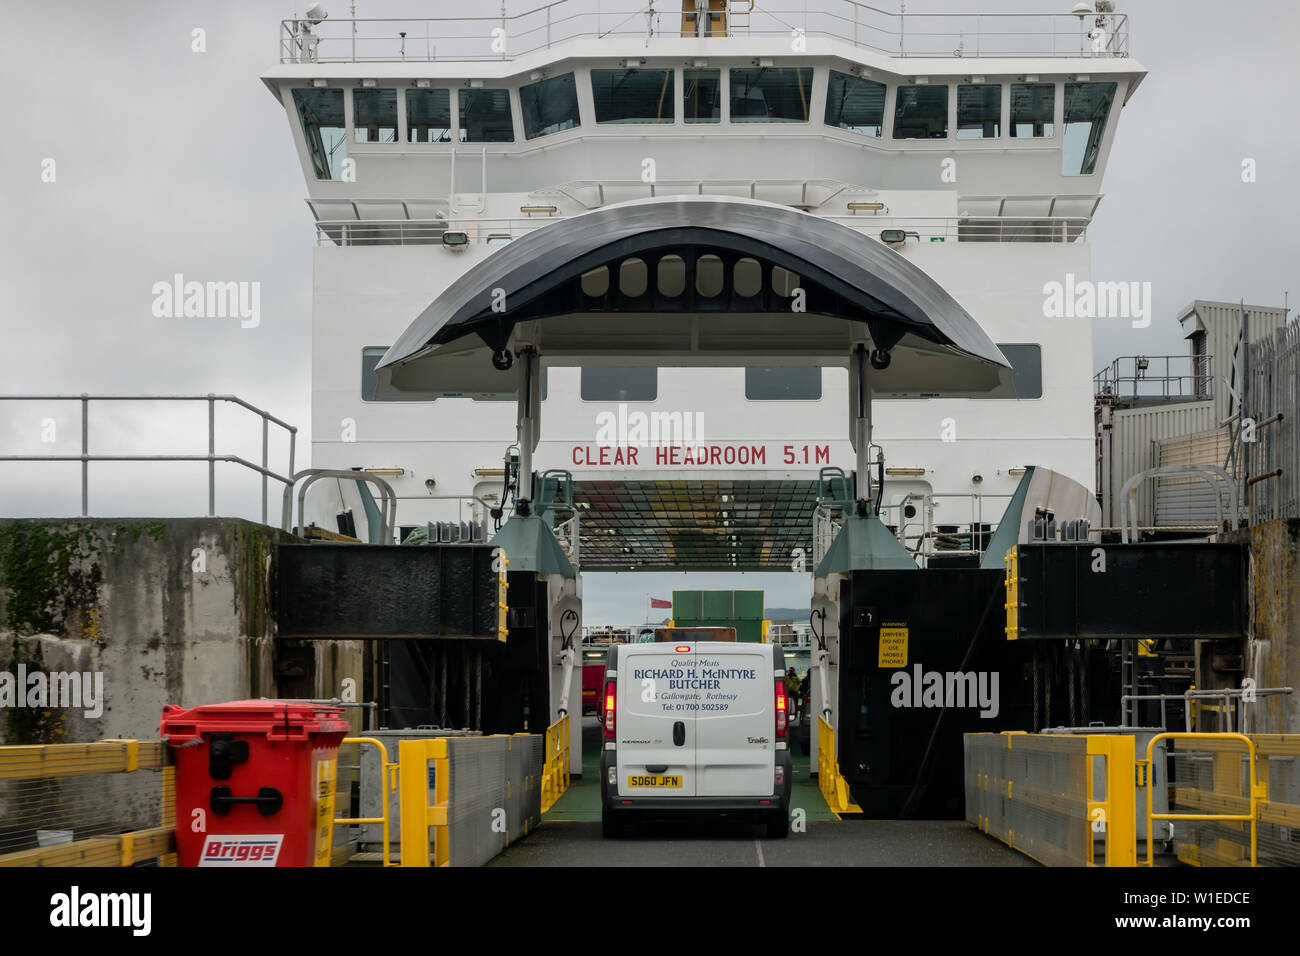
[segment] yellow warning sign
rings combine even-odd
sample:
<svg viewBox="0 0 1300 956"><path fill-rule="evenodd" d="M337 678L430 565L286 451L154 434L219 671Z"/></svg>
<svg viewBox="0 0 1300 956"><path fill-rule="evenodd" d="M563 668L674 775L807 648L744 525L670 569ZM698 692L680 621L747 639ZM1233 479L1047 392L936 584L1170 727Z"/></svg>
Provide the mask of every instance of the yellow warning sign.
<svg viewBox="0 0 1300 956"><path fill-rule="evenodd" d="M879 668L905 668L908 663L908 628L906 624L885 624L881 626L879 642L878 663Z"/></svg>
<svg viewBox="0 0 1300 956"><path fill-rule="evenodd" d="M331 855L333 839L333 822L335 813L336 760L320 760L316 763L317 773L317 786L314 800L316 820L314 867L327 867L331 865Z"/></svg>

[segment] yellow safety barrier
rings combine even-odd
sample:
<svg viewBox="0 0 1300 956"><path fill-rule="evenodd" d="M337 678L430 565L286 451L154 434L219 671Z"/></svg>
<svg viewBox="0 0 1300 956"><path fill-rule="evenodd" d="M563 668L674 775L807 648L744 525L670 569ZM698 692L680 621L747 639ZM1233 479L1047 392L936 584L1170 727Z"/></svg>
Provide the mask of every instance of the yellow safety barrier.
<svg viewBox="0 0 1300 956"><path fill-rule="evenodd" d="M390 794L397 789L397 763L389 763L386 746L377 739L370 737L347 737L342 740L341 745L355 744L359 745L366 744L375 746L379 750L381 765L380 800L383 814L377 818L334 818L334 826L347 825L380 824L382 828L382 866L386 867L391 866L389 840L390 836L389 813Z"/></svg>
<svg viewBox="0 0 1300 956"><path fill-rule="evenodd" d="M0 747L0 782L46 780L100 774L134 773L144 771L160 772L160 826L120 834L98 835L51 846L17 851L0 855L0 867L31 866L83 866L126 867L142 861L156 858L164 866L175 866L175 801L174 768L166 765L167 755L163 742L156 740L111 739L85 744L20 745Z"/></svg>
<svg viewBox="0 0 1300 956"><path fill-rule="evenodd" d="M1239 733L1165 732L1153 736L1148 744L1145 760L1139 764L1139 769L1148 775L1151 771L1155 742L1165 739L1202 741L1195 749L1213 752L1215 790L1208 793L1195 788L1180 788L1175 791L1176 805L1229 812L1179 813L1153 813L1152 787L1147 787L1147 856L1142 865L1154 866L1152 821L1207 821L1250 823L1250 867L1258 866L1258 827L1261 815L1261 804L1267 801L1267 785L1259 780L1257 747L1251 737ZM1240 749L1225 747L1228 742L1245 746L1248 763L1248 794L1241 794ZM1237 861L1227 859L1219 861L1230 864Z"/></svg>
<svg viewBox="0 0 1300 956"><path fill-rule="evenodd" d="M548 727L545 733L545 748L544 765L541 784L541 812L546 813L570 786L570 729L569 718L567 714Z"/></svg>
<svg viewBox="0 0 1300 956"><path fill-rule="evenodd" d="M1106 867L1133 867L1136 863L1136 786L1134 776L1134 737L1104 734L1078 735L1007 732L999 734L964 734L966 818L973 826L1047 866L1095 866L1096 837L1104 836ZM1105 793L1098 797L1097 757L1105 761Z"/></svg>
<svg viewBox="0 0 1300 956"><path fill-rule="evenodd" d="M1019 640L1019 611L1020 603L1018 557L1018 549L1014 547L1007 551L1004 559L1005 571L1004 583L1006 600L1004 606L1006 617L1005 633L1008 640Z"/></svg>
<svg viewBox="0 0 1300 956"><path fill-rule="evenodd" d="M447 867L450 863L450 849L447 831L450 763L448 756L448 740L444 738L405 740L399 742L400 832L400 867L426 867L431 866L429 828L435 828L432 865ZM434 761L435 803L428 804L428 763Z"/></svg>
<svg viewBox="0 0 1300 956"><path fill-rule="evenodd" d="M819 788L831 811L838 816L845 813L861 813L861 809L851 800L847 782L839 771L836 755L834 730L823 714L818 719L818 776Z"/></svg>

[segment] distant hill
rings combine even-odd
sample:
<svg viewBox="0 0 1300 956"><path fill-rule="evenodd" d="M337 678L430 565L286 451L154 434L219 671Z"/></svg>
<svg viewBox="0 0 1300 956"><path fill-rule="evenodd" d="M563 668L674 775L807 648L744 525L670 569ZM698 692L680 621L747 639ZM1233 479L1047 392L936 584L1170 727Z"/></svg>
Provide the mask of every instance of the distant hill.
<svg viewBox="0 0 1300 956"><path fill-rule="evenodd" d="M796 608L789 608L774 607L765 609L765 620L791 620L795 623L808 623L810 615L810 607Z"/></svg>

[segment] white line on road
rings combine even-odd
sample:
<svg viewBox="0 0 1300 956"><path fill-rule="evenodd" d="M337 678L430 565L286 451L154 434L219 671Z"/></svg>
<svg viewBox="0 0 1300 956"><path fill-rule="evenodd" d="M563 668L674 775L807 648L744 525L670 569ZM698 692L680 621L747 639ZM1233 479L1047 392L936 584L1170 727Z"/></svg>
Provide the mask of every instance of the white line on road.
<svg viewBox="0 0 1300 956"><path fill-rule="evenodd" d="M755 843L758 859L758 867L765 867L765 860L760 841L756 839Z"/></svg>

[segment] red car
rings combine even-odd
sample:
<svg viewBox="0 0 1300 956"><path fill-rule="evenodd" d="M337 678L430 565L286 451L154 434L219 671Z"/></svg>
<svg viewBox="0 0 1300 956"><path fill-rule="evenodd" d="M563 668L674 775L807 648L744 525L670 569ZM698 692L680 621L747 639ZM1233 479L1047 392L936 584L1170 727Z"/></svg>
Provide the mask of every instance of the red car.
<svg viewBox="0 0 1300 956"><path fill-rule="evenodd" d="M607 647L582 647L581 657L582 675L582 715L602 716L602 696L607 656Z"/></svg>

